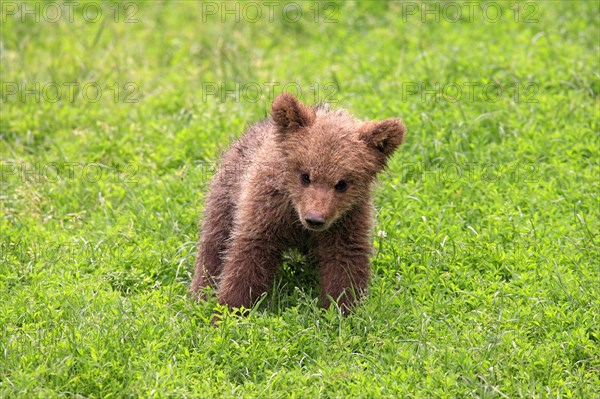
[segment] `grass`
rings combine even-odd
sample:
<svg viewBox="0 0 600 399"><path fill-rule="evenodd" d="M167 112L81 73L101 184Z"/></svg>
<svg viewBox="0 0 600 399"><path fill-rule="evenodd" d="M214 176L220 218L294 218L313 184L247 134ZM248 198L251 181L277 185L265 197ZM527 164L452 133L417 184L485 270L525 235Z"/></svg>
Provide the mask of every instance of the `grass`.
<svg viewBox="0 0 600 399"><path fill-rule="evenodd" d="M598 4L594 2L499 2L503 16L499 22L486 21L479 13L452 24L450 14L431 14L425 22L400 2L321 3L316 23L314 3L299 3L304 11L301 22L286 21L277 7L271 22L265 5L261 21L224 22L197 2L102 3L103 17L95 22L82 18L85 2L74 8L73 23L64 17L56 24L42 2L39 21L10 11L22 2L2 2L1 53L2 260L0 267L0 397L280 397L367 398L380 397L591 398L600 396L600 269ZM207 324L218 305L213 300L195 305L188 295L204 194L221 150L249 124L266 116L271 99L268 87L280 90L301 87L304 102L326 99L369 120L401 115L408 127L407 142L392 161L377 190L374 273L368 297L352 316L341 318L336 310L318 310L313 275L295 255L290 257L269 294L244 319L230 315L216 328ZM96 103L93 86L93 82L103 90ZM78 82L70 101L68 89ZM63 99L54 100L57 86ZM261 87L258 97L250 89Z"/></svg>

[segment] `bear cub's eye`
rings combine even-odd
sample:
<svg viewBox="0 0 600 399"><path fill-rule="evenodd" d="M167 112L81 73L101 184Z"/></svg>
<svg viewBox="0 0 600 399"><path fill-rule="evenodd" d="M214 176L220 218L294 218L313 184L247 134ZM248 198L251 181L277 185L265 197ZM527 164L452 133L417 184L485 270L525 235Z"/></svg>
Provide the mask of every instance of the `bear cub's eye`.
<svg viewBox="0 0 600 399"><path fill-rule="evenodd" d="M343 192L347 190L348 184L345 180L340 180L335 186L335 190L339 192Z"/></svg>
<svg viewBox="0 0 600 399"><path fill-rule="evenodd" d="M310 177L308 173L302 173L301 176L301 181L303 185L306 185L310 184Z"/></svg>

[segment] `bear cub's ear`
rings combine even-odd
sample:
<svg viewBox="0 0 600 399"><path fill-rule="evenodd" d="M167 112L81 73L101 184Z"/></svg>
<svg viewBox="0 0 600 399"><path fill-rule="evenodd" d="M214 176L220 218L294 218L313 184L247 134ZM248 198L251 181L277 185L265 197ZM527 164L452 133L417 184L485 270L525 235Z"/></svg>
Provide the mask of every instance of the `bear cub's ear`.
<svg viewBox="0 0 600 399"><path fill-rule="evenodd" d="M370 147L383 155L382 160L384 164L387 159L404 140L404 136L406 129L405 125L399 118L391 118L381 121L373 121L365 123L360 133L360 138Z"/></svg>
<svg viewBox="0 0 600 399"><path fill-rule="evenodd" d="M271 116L280 131L284 133L290 131L295 131L310 126L314 123L316 116L315 111L311 108L304 105L299 100L289 93L281 93L274 101L272 105Z"/></svg>

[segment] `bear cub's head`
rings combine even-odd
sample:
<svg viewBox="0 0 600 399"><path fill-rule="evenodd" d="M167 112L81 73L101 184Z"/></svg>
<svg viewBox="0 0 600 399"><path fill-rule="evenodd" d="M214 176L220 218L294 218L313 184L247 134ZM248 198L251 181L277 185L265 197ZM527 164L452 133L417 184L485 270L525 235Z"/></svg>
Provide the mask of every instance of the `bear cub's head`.
<svg viewBox="0 0 600 399"><path fill-rule="evenodd" d="M283 93L276 98L272 105L271 115L277 131L277 141L286 163L285 184L301 223L305 228L315 231L325 230L352 208L370 200L370 189L377 173L384 169L391 155L403 141L406 128L400 119L393 118L380 121L361 121L342 109L334 110L321 106L315 108L306 106L291 94Z"/></svg>

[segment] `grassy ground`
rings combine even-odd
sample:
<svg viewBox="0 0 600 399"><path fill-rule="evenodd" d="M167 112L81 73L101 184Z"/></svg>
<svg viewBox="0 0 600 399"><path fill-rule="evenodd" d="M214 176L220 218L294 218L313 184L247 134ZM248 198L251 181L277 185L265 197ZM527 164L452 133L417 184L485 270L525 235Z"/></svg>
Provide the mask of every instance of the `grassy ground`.
<svg viewBox="0 0 600 399"><path fill-rule="evenodd" d="M463 19L453 24L456 10L448 7L427 13L401 2L295 3L304 10L299 22L293 9L260 4L261 17L239 2L239 24L217 3L192 2L102 3L103 16L95 21L96 3L82 3L56 21L56 11L44 3L26 3L33 14L18 14L23 3L2 1L1 53L2 107L0 127L2 165L0 299L0 397L126 397L430 397L598 397L600 393L600 278L598 8L597 2L499 2L502 17L495 22L497 9L462 8ZM317 287L301 260L290 256L272 291L248 318L229 317L217 329L208 325L217 303L191 303L188 293L206 184L221 150L251 122L264 118L274 93L285 87L309 103L325 99L370 120L400 115L408 125L407 141L377 188L374 276L365 304L348 318L316 308Z"/></svg>

